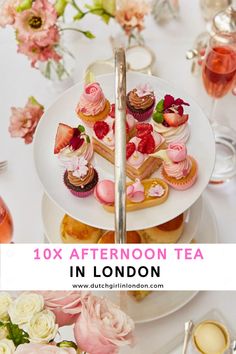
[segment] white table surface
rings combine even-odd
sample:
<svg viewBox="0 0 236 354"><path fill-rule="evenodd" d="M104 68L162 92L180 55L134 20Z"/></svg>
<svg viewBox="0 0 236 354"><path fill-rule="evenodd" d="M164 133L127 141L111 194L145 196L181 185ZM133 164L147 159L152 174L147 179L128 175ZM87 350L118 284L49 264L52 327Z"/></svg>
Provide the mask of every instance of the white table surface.
<svg viewBox="0 0 236 354"><path fill-rule="evenodd" d="M20 139L11 139L8 133L10 106L23 106L27 100L27 96L34 95L46 108L54 101L58 94L52 90L45 79L35 70L31 69L28 61L24 56L16 54L16 47L14 39L14 34L10 29L0 30L0 46L1 50L0 63L0 117L1 121L0 140L0 158L6 156L9 163L8 170L0 175L0 192L12 212L15 228L14 241L22 243L40 243L44 241L41 214L41 202L43 191L35 172L33 158L33 145L26 146ZM205 111L209 111L210 99L203 90L200 80L190 74L190 63L185 60L185 51L191 48L196 37L206 27L202 19L197 0L181 0L181 18L177 21L173 21L164 27L156 26L150 17L147 22L147 27L143 34L147 43L154 51L157 59L156 70L159 76L172 82L177 86L184 87L187 92L192 95ZM134 353L153 354L161 347L182 330L184 321L190 319L197 319L213 308L218 308L236 328L236 294L228 292L202 292L195 299L181 310L166 318L147 324L137 326L138 346ZM111 57L111 49L108 39L108 35L117 33L117 27L113 23L109 28L98 19L93 21L90 16L81 24L84 29L89 29L95 33L97 38L92 41L82 38L76 33L67 34L69 43L77 57L75 82L81 80L84 70L90 62ZM236 220L235 216L236 206L236 177L223 186L208 187L205 193L216 214L220 237L219 241L231 243L235 241ZM219 120L236 129L235 108L236 97L229 95L218 103L217 111Z"/></svg>

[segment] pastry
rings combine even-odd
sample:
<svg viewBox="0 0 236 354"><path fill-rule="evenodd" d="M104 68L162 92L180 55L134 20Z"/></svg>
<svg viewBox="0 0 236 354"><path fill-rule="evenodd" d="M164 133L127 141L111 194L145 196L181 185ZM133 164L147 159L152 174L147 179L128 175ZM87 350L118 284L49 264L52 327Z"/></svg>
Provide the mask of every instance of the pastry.
<svg viewBox="0 0 236 354"><path fill-rule="evenodd" d="M152 291L148 290L144 291L146 290L136 290L134 291L128 291L128 294L134 298L137 302L139 302L145 299Z"/></svg>
<svg viewBox="0 0 236 354"><path fill-rule="evenodd" d="M149 177L158 169L161 164L161 160L155 159L149 155L156 152L160 149L164 149L166 146L162 136L154 131L152 125L148 123L138 123L136 126L136 134L128 142L126 148L126 156L127 160L126 167L126 173L129 178L135 180L137 177L141 180ZM114 164L115 154L114 137L114 133L112 129L108 130L108 126L105 127L104 122L94 125L95 133L93 139L93 143L94 151L109 161Z"/></svg>
<svg viewBox="0 0 236 354"><path fill-rule="evenodd" d="M58 127L55 142L54 150L54 154L57 154L60 161L63 166L66 162L70 161L74 157L84 157L88 161L90 161L93 155L93 147L89 137L85 132L85 128L80 124L77 128L73 128L65 124L60 123Z"/></svg>
<svg viewBox="0 0 236 354"><path fill-rule="evenodd" d="M156 178L152 179L148 179L141 181L137 179L135 182L127 182L127 188L126 209L128 212L158 205L164 203L168 196L168 186L163 180ZM114 182L107 180L99 182L95 188L94 194L96 198L103 206L108 212L114 212L115 192Z"/></svg>
<svg viewBox="0 0 236 354"><path fill-rule="evenodd" d="M185 190L191 187L195 182L197 178L198 170L198 166L196 160L191 156L187 156L187 150L185 145L181 143L172 143L168 145L167 150L158 151L158 152L152 155L163 159L163 163L161 169L161 175L164 180L172 187L177 190Z"/></svg>
<svg viewBox="0 0 236 354"><path fill-rule="evenodd" d="M142 122L150 118L153 112L155 104L155 96L153 91L148 84L143 84L145 85L140 85L135 88L128 93L126 101L127 107L128 112L133 115L135 119L136 119L140 122Z"/></svg>
<svg viewBox="0 0 236 354"><path fill-rule="evenodd" d="M142 239L142 243L175 243L178 241L182 234L184 227L184 214L180 214L180 215L173 219L163 224L159 225L158 226L146 229L137 231L139 235L140 235Z"/></svg>
<svg viewBox="0 0 236 354"><path fill-rule="evenodd" d="M108 231L104 233L98 241L98 243L105 244L114 244L115 242L115 236L114 231ZM139 232L133 231L128 231L127 234L127 244L132 244L141 243L141 238L138 233Z"/></svg>
<svg viewBox="0 0 236 354"><path fill-rule="evenodd" d="M76 109L76 113L85 124L90 127L94 127L93 126L95 122L104 120L108 115L110 111L110 105L109 101L105 98L104 94L99 84L100 83L90 83L92 84L85 85L83 93L80 97L79 102Z"/></svg>
<svg viewBox="0 0 236 354"><path fill-rule="evenodd" d="M82 198L86 197L93 193L94 188L98 181L98 173L90 163L82 157L81 158L75 157L67 163L67 168L64 174L64 182L66 186L74 196Z"/></svg>
<svg viewBox="0 0 236 354"><path fill-rule="evenodd" d="M183 106L188 106L190 105L179 98L175 99L170 95L165 95L164 99L160 100L156 106L155 110L152 117L152 123L155 131L162 135L165 139L168 144L175 141L179 142L186 143L189 137L190 133L188 122L189 114L184 114L184 110Z"/></svg>
<svg viewBox="0 0 236 354"><path fill-rule="evenodd" d="M64 243L82 243L86 244L93 243L97 243L103 231L97 228L84 224L81 222L74 219L67 215L65 215L62 220L61 222L60 229L61 238Z"/></svg>

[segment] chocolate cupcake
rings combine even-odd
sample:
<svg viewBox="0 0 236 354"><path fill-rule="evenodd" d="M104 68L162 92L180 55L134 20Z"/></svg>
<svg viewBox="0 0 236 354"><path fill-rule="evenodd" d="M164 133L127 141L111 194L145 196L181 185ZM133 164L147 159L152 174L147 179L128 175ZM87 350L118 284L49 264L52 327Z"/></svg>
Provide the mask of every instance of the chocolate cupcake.
<svg viewBox="0 0 236 354"><path fill-rule="evenodd" d="M69 167L64 174L64 183L73 195L77 197L82 198L86 197L92 194L95 187L98 182L98 174L91 164L90 164L83 158L79 158L76 163L75 161L73 166Z"/></svg>
<svg viewBox="0 0 236 354"><path fill-rule="evenodd" d="M139 121L140 122L144 121L150 118L153 112L155 104L155 97L154 92L153 92L148 84L144 84L146 85L141 85L131 91L127 94L127 100L126 100L128 112L133 115L133 117Z"/></svg>

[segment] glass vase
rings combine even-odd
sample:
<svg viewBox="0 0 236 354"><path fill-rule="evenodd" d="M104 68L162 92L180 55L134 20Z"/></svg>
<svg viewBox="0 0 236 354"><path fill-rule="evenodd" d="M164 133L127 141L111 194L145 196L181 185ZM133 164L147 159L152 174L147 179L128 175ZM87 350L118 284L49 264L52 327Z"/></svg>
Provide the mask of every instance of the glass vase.
<svg viewBox="0 0 236 354"><path fill-rule="evenodd" d="M177 0L154 0L153 2L152 9L152 13L156 23L160 24L166 22L167 22L174 18L178 17L179 13L179 1Z"/></svg>

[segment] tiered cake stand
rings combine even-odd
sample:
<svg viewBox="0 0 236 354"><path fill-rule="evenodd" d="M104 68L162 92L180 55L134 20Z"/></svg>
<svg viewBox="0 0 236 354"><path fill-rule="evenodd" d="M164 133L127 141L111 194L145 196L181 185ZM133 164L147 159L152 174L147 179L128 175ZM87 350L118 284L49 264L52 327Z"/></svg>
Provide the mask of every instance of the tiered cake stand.
<svg viewBox="0 0 236 354"><path fill-rule="evenodd" d="M46 195L43 199L43 218L46 229L50 228L49 216L50 208L58 210L57 216L66 213L75 219L87 224L106 230L115 230L117 243L124 243L126 239L126 230L137 230L155 226L170 220L189 209L193 210L197 202L198 210L202 210L200 198L209 181L214 166L215 150L214 138L209 122L196 102L181 90L174 88L165 81L155 77L137 73L126 73L125 52L120 48L115 54L115 74L104 75L97 78L102 87L106 97L112 102L116 102L115 157L115 167L100 156L95 155L93 163L99 174L100 179L115 179L115 214L109 213L97 202L93 196L84 199L74 198L63 185L63 172L60 168L57 160L53 154L54 140L58 124L62 122L75 127L80 123L74 111L83 89L83 83L78 83L60 96L45 113L38 127L34 147L34 154L36 169ZM178 191L171 189L167 201L160 205L154 207L126 213L126 195L125 191L126 175L125 170L126 156L126 130L125 126L126 106L126 93L137 85L146 82L150 83L158 100L168 93L176 97L180 97L190 104L189 110L191 135L187 145L188 153L196 158L199 168L198 179L194 186L185 191ZM213 219L212 224L212 230L216 234L216 227ZM210 209L205 207L205 212L212 216ZM55 242L55 238L51 234L50 241ZM195 226L200 222L194 219ZM45 233L53 232L52 228ZM208 239L208 243L216 241ZM54 222L51 217L51 226ZM154 175L159 176L159 171Z"/></svg>

